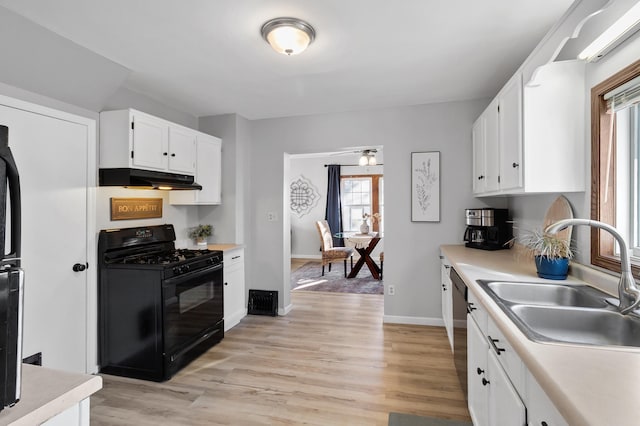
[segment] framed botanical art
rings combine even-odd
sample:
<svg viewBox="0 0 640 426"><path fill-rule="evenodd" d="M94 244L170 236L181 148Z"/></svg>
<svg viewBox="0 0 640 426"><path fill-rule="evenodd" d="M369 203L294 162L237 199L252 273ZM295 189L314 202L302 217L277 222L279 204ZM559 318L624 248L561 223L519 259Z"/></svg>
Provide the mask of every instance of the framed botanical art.
<svg viewBox="0 0 640 426"><path fill-rule="evenodd" d="M415 222L440 222L440 152L435 151L433 152L415 152L411 153L411 220Z"/></svg>

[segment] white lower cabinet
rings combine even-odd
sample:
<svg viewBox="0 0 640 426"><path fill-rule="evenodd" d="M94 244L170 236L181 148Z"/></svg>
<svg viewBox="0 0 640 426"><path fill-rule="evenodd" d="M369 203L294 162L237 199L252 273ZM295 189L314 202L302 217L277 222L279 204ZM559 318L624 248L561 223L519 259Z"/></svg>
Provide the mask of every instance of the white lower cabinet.
<svg viewBox="0 0 640 426"><path fill-rule="evenodd" d="M525 406L499 361L495 351L490 349L487 361L487 367L489 378L488 390L489 396L489 409L488 417L492 425L505 425L522 426L526 425L526 411Z"/></svg>
<svg viewBox="0 0 640 426"><path fill-rule="evenodd" d="M451 280L449 275L450 271L450 264L446 258L442 255L440 256L441 264L441 296L442 316L449 342L452 350L453 350L453 301L452 296L453 288Z"/></svg>
<svg viewBox="0 0 640 426"><path fill-rule="evenodd" d="M467 324L468 378L468 407L474 426L489 426L489 377L487 373L488 345L487 339L471 316L468 315Z"/></svg>
<svg viewBox="0 0 640 426"><path fill-rule="evenodd" d="M224 252L224 323L224 328L225 332L239 323L241 319L245 317L247 313L245 298L244 254L244 248L236 248Z"/></svg>
<svg viewBox="0 0 640 426"><path fill-rule="evenodd" d="M475 299L474 295L469 291L471 306L477 308L467 317L468 401L470 415L475 426L503 425L518 426L567 426L565 421L491 318L484 316L484 309Z"/></svg>
<svg viewBox="0 0 640 426"><path fill-rule="evenodd" d="M51 418L43 423L42 426L89 426L90 422L90 399L87 398L73 405L64 411Z"/></svg>
<svg viewBox="0 0 640 426"><path fill-rule="evenodd" d="M568 424L545 393L531 373L527 372L526 383L525 399L527 407L527 426L568 426Z"/></svg>
<svg viewBox="0 0 640 426"><path fill-rule="evenodd" d="M468 316L467 338L468 362L468 400L470 415L475 426L492 425L499 425L522 426L526 425L526 408L498 358L505 355L506 350L500 346L500 339L492 335L493 344L486 331L481 329L472 317ZM488 319L489 327L492 321Z"/></svg>

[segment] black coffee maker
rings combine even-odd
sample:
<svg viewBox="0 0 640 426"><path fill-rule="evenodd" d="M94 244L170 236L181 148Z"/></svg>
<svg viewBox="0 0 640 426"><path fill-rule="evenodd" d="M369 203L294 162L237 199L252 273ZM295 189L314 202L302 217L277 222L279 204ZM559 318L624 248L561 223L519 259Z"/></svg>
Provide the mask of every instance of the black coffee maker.
<svg viewBox="0 0 640 426"><path fill-rule="evenodd" d="M466 247L488 250L494 250L507 249L511 247L510 241L513 239L512 230L512 225L508 218L508 209L481 208L477 209L466 209L465 212L467 226L464 237Z"/></svg>

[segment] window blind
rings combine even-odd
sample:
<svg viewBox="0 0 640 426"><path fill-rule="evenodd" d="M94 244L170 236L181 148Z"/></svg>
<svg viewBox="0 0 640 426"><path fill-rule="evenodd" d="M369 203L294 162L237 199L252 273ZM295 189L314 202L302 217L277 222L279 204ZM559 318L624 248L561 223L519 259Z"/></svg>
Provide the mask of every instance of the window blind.
<svg viewBox="0 0 640 426"><path fill-rule="evenodd" d="M630 106L640 103L640 75L632 80L620 86L603 96L607 103L607 109L616 112L629 107Z"/></svg>

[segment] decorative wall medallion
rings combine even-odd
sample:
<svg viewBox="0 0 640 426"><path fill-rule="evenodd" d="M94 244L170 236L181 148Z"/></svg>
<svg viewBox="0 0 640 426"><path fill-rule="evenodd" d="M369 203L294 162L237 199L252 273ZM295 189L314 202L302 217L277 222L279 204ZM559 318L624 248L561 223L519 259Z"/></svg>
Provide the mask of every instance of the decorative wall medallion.
<svg viewBox="0 0 640 426"><path fill-rule="evenodd" d="M291 182L290 187L290 205L291 211L295 213L298 217L302 217L310 212L317 204L320 198L319 192L311 182L301 174L298 179Z"/></svg>

